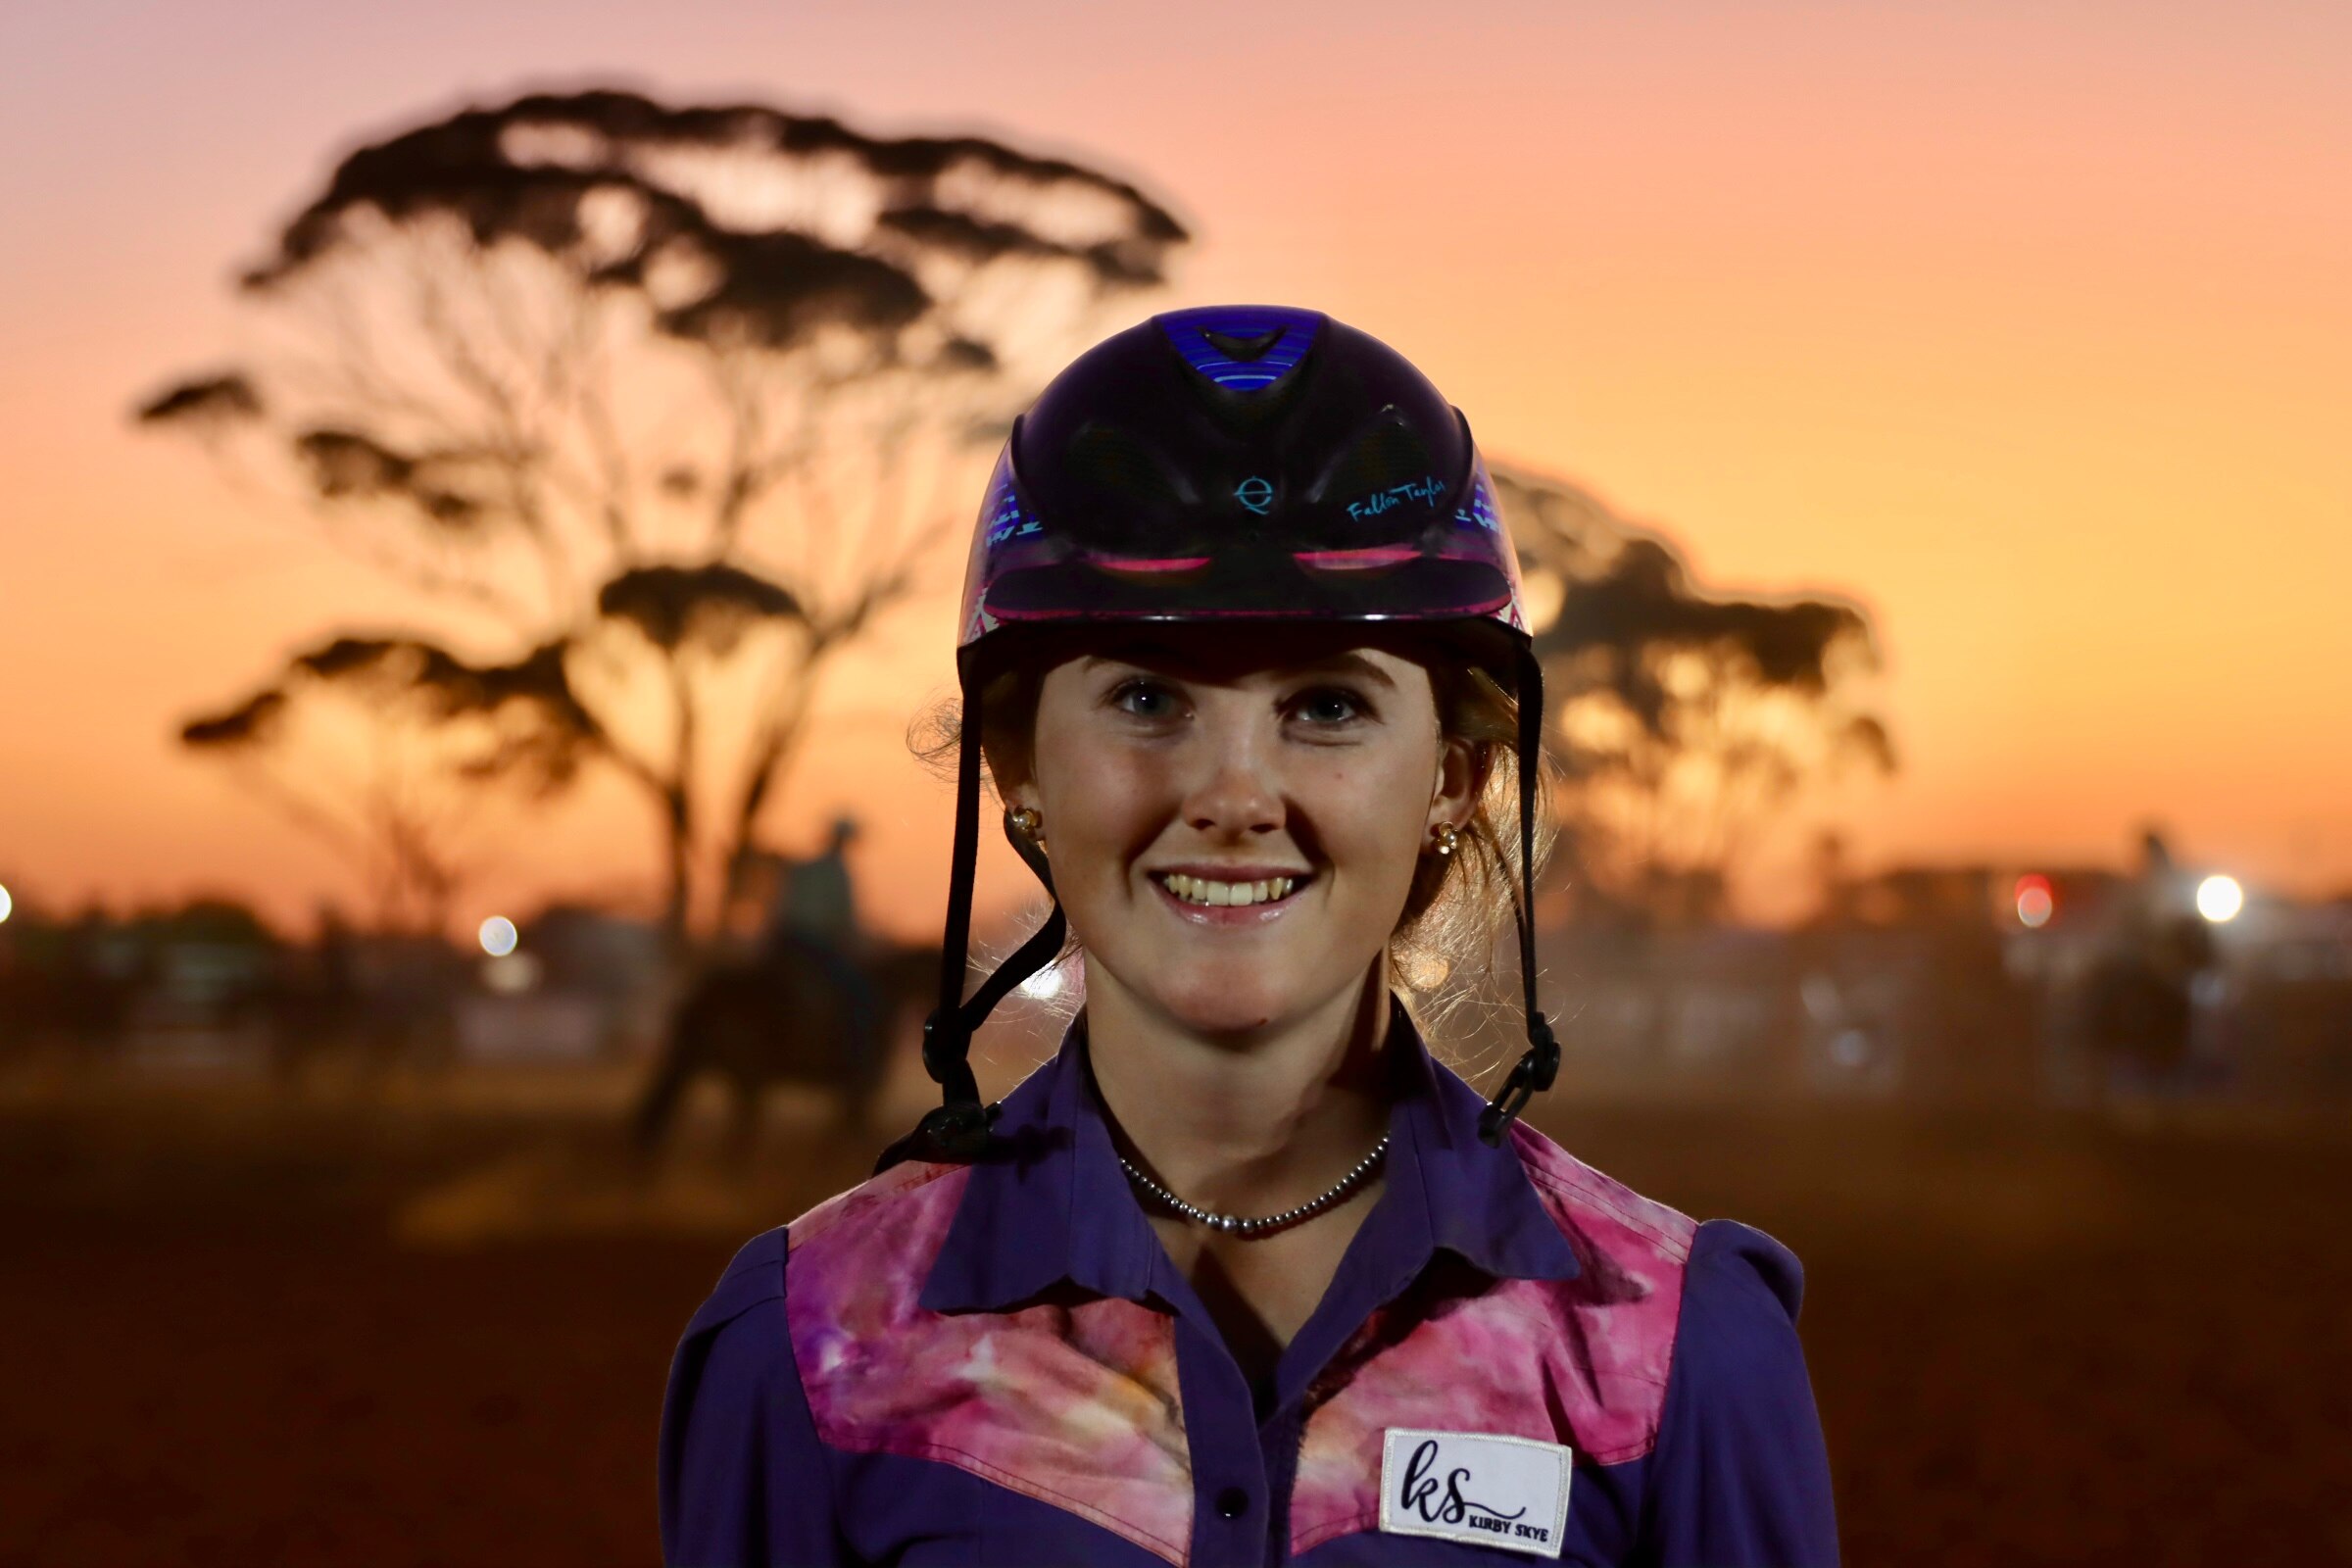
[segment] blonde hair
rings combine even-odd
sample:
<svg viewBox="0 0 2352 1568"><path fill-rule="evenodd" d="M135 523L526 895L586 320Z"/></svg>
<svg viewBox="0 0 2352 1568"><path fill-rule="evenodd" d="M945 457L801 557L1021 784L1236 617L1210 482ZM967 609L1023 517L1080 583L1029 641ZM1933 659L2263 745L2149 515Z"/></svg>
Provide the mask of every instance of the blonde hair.
<svg viewBox="0 0 2352 1568"><path fill-rule="evenodd" d="M1468 743L1478 799L1450 856L1423 855L1387 946L1387 979L1425 1035L1446 1024L1491 975L1494 946L1519 905L1518 702L1482 668L1448 659L1427 662L1441 738ZM1026 771L1045 664L1034 660L1001 672L982 687L981 744L990 793L1003 800L997 782L1001 769ZM961 731L960 703L950 697L919 715L907 734L909 749L935 772L954 778ZM1551 763L1540 755L1536 781L1535 864L1541 871L1556 835L1550 812ZM1062 962L1082 950L1074 931L1054 961Z"/></svg>

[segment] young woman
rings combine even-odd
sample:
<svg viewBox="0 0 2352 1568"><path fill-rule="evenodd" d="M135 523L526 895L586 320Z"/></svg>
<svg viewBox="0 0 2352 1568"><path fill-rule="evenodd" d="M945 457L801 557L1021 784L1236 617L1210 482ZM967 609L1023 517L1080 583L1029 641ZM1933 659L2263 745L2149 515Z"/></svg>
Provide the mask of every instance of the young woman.
<svg viewBox="0 0 2352 1568"><path fill-rule="evenodd" d="M668 1564L1462 1564L1541 1557L1585 1564L1835 1564L1826 1454L1795 1327L1800 1265L1762 1232L1723 1219L1699 1224L1608 1179L1515 1118L1560 1058L1537 1000L1528 898L1538 845L1541 681L1521 613L1517 568L1465 420L1408 363L1375 339L1313 312L1239 306L1163 314L1082 355L1014 426L979 518L964 589L957 826L941 1002L924 1056L945 1100L864 1183L745 1245L687 1329L670 1371L660 1447L661 1532ZM1404 974L1483 963L1503 908L1516 917L1529 1047L1492 1104L1430 1054L1402 996ZM981 1105L965 1043L995 1002L1062 948L1065 924L1083 951L1085 1001L1057 1054L998 1104ZM1013 843L1057 899L1048 926L967 1001L962 993L983 753Z"/></svg>

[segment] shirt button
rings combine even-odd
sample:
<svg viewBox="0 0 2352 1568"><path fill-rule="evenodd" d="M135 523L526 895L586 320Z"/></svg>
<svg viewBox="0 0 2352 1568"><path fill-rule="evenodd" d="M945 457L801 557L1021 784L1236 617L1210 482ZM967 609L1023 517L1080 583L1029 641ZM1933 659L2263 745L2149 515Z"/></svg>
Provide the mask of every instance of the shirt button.
<svg viewBox="0 0 2352 1568"><path fill-rule="evenodd" d="M1225 1519L1237 1519L1247 1511L1250 1499L1247 1492L1239 1487L1228 1487L1219 1494L1216 1500L1217 1512Z"/></svg>

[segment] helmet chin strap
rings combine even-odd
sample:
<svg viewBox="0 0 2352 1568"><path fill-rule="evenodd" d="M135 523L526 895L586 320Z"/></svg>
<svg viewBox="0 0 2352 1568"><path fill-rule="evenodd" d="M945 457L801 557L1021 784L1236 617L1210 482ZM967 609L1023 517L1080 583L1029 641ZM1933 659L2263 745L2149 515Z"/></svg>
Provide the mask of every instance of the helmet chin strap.
<svg viewBox="0 0 2352 1568"><path fill-rule="evenodd" d="M1521 853L1520 888L1514 901L1528 1047L1496 1096L1481 1112L1479 1130L1482 1141L1497 1147L1509 1123L1520 1113L1534 1093L1550 1089L1561 1059L1561 1050L1538 1000L1533 914L1533 863L1536 770L1542 756L1542 732L1544 713L1542 665L1532 648L1523 647L1519 653L1517 764L1520 804Z"/></svg>
<svg viewBox="0 0 2352 1568"><path fill-rule="evenodd" d="M927 1072L943 1088L943 1103L926 1114L913 1131L885 1149L874 1168L876 1174L907 1158L941 1162L970 1162L986 1152L992 1123L1001 1112L1001 1103L983 1106L968 1057L971 1036L1006 993L1052 960L1063 945L1067 922L1056 899L1045 923L965 1001L960 993L969 964L968 943L978 837L980 738L982 704L977 682L969 682L963 692L953 862L937 1006L924 1023L922 1056ZM1007 840L1053 897L1052 873L1042 850L1013 827L1008 810L1003 823Z"/></svg>
<svg viewBox="0 0 2352 1568"><path fill-rule="evenodd" d="M1045 923L972 994L963 999L978 835L981 700L977 682L967 682L962 704L952 874L937 1005L924 1023L922 1054L926 1070L943 1091L943 1103L925 1115L914 1130L885 1149L873 1170L877 1174L907 1158L968 1163L985 1153L1002 1103L983 1105L968 1058L970 1038L1005 994L1052 960L1063 945L1067 924L1056 897ZM1541 757L1544 710L1541 665L1531 649L1520 654L1518 762L1521 831L1521 884L1514 902L1529 1048L1480 1117L1479 1136L1494 1147L1535 1093L1550 1088L1561 1060L1560 1046L1538 1004L1533 920L1533 858L1536 768ZM1048 859L1032 841L1013 827L1008 810L1003 821L1007 840L1050 894L1054 892Z"/></svg>

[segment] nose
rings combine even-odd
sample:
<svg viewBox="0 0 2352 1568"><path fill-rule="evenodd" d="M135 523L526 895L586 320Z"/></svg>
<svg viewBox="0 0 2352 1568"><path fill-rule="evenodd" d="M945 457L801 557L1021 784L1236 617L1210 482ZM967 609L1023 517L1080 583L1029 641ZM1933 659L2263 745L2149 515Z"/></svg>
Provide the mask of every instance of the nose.
<svg viewBox="0 0 2352 1568"><path fill-rule="evenodd" d="M1233 842L1279 831L1287 820L1284 800L1269 755L1270 738L1250 722L1203 722L1200 735L1197 781L1185 792L1180 810L1186 825L1206 837Z"/></svg>

